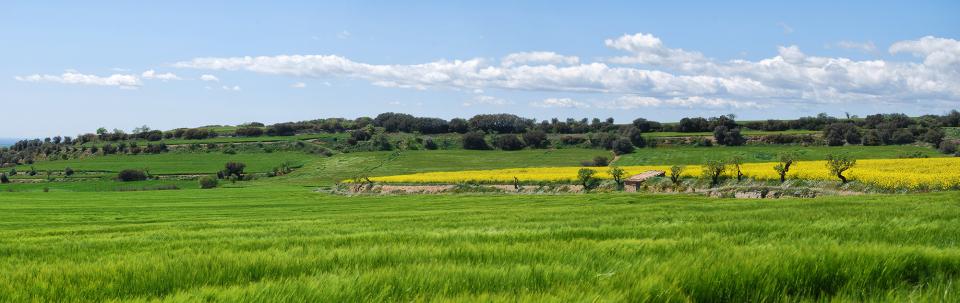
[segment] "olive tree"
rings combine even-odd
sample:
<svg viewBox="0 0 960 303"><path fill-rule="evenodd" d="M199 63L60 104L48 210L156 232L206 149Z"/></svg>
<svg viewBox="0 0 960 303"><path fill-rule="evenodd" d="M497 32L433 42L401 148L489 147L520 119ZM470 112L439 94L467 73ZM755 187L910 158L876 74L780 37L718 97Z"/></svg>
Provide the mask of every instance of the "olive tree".
<svg viewBox="0 0 960 303"><path fill-rule="evenodd" d="M785 153L780 153L778 156L778 164L774 166L774 170L779 174L781 184L786 181L786 175L789 171L791 166L796 160L796 155L792 153L787 152Z"/></svg>
<svg viewBox="0 0 960 303"><path fill-rule="evenodd" d="M848 182L847 178L842 174L851 168L856 165L856 160L845 154L829 154L826 158L826 167L830 170L831 174L836 175L841 181L844 184Z"/></svg>
<svg viewBox="0 0 960 303"><path fill-rule="evenodd" d="M670 172L670 178L671 180L674 185L678 185L680 181L681 174L684 169L684 166L681 166L675 165L671 167Z"/></svg>
<svg viewBox="0 0 960 303"><path fill-rule="evenodd" d="M585 168L581 168L578 172L577 178L579 183L583 186L584 191L588 191L593 189L599 185L599 180L595 177L596 171L592 169Z"/></svg>
<svg viewBox="0 0 960 303"><path fill-rule="evenodd" d="M703 166L703 170L702 172L703 176L711 179L711 186L714 186L718 184L721 176L726 169L726 163L721 160L708 160Z"/></svg>
<svg viewBox="0 0 960 303"><path fill-rule="evenodd" d="M610 168L608 172L611 176L615 182L617 187L617 190L623 190L624 186L624 180L625 172L622 168L615 166L614 166Z"/></svg>

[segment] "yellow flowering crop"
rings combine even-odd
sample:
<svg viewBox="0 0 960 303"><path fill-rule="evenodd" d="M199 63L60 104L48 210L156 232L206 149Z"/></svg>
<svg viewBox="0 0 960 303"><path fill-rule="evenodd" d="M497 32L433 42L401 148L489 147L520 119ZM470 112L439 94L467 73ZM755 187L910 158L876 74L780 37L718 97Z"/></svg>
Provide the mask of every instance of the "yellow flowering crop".
<svg viewBox="0 0 960 303"><path fill-rule="evenodd" d="M843 174L849 179L888 189L960 189L960 158L920 158L918 159L878 159L858 160L855 166ZM523 168L423 173L370 178L374 181L390 183L456 183L460 182L511 183L516 178L521 181L547 181L554 182L575 181L579 167L544 167L542 168ZM836 176L831 175L824 161L799 161L794 163L787 175L788 179L823 180L839 180ZM777 180L780 176L772 169L776 162L746 163L740 168L747 177L762 180ZM654 166L621 166L630 175L649 170L661 170L669 173L670 165L656 165ZM682 174L686 177L695 177L701 175L701 165L687 165ZM596 167L598 178L611 178L607 172L608 168ZM733 167L729 165L727 175L733 174Z"/></svg>

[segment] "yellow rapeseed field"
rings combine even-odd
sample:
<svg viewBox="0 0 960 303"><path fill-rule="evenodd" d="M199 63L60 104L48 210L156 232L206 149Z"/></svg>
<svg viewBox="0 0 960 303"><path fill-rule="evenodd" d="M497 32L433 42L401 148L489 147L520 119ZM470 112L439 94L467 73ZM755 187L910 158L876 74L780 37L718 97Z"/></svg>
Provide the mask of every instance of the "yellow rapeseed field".
<svg viewBox="0 0 960 303"><path fill-rule="evenodd" d="M874 159L858 160L855 167L843 174L851 180L870 184L887 189L960 189L960 158L921 158L919 159ZM542 168L524 168L423 173L370 178L376 182L397 183L449 183L470 182L493 183L511 183L516 178L521 181L545 181L554 182L575 181L579 167L546 167ZM831 175L824 161L799 161L794 163L787 175L788 179L823 180L839 180L836 176ZM744 163L741 168L746 177L763 180L775 180L780 177L773 169L775 162L765 163ZM630 175L649 170L661 170L669 173L670 165L657 165L655 166L621 166ZM701 175L701 165L686 165L682 175L686 177L697 177ZM610 178L605 167L594 168L599 178ZM732 166L728 166L727 175L733 175Z"/></svg>

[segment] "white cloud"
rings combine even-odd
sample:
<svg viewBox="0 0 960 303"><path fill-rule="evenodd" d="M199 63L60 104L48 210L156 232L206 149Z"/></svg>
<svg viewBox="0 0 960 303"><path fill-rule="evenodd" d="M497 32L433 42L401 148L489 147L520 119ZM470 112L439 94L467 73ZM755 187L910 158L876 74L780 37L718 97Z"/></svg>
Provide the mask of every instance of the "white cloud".
<svg viewBox="0 0 960 303"><path fill-rule="evenodd" d="M463 106L486 105L490 105L499 106L509 104L511 103L503 99L491 96L482 95L478 95L462 103Z"/></svg>
<svg viewBox="0 0 960 303"><path fill-rule="evenodd" d="M350 31L344 30L337 34L337 37L340 39L348 39L351 35Z"/></svg>
<svg viewBox="0 0 960 303"><path fill-rule="evenodd" d="M577 101L570 98L548 98L543 100L529 103L530 105L535 107L550 108L576 108L580 109L584 108L588 108L591 106L586 103Z"/></svg>
<svg viewBox="0 0 960 303"><path fill-rule="evenodd" d="M926 36L918 40L895 42L889 49L890 54L905 53L910 53L917 57L924 58L924 65L935 68L944 67L956 68L955 65L960 65L960 41L952 39L940 38L930 36Z"/></svg>
<svg viewBox="0 0 960 303"><path fill-rule="evenodd" d="M518 56L505 62L493 62L479 58L464 60L443 60L411 65L383 65L358 62L336 55L293 55L248 57L202 58L176 63L177 67L209 70L250 71L258 73L313 78L341 77L366 80L377 86L418 89L451 88L468 92L492 89L534 91L585 92L618 95L647 96L659 101L630 101L625 104L659 104L663 106L738 106L745 107L791 104L802 106L813 103L850 103L865 104L878 103L957 102L960 98L960 42L952 39L926 37L916 40L898 42L889 48L891 53L911 53L923 62L871 60L858 61L845 58L821 57L805 53L797 46L780 46L773 57L755 61L745 60L720 61L711 59L697 52L667 47L659 38L649 34L640 33L606 40L605 45L630 55L603 60L627 65L611 65L601 62L586 62L558 65L530 65L556 59L532 60ZM484 97L470 100L464 104L495 104ZM648 67L633 66L641 63Z"/></svg>
<svg viewBox="0 0 960 303"><path fill-rule="evenodd" d="M200 78L202 81L219 82L219 78L213 75L208 74L204 74L200 76Z"/></svg>
<svg viewBox="0 0 960 303"><path fill-rule="evenodd" d="M631 56L625 56L610 58L611 62L623 64L644 64L658 66L679 66L688 63L695 63L707 60L701 53L669 48L665 47L661 40L651 34L638 33L633 35L624 35L616 39L609 39L605 40L606 46L631 53Z"/></svg>
<svg viewBox="0 0 960 303"><path fill-rule="evenodd" d="M223 91L224 90L233 91L240 91L241 89L240 87L235 85L236 86L222 86Z"/></svg>
<svg viewBox="0 0 960 303"><path fill-rule="evenodd" d="M870 53L876 52L876 45L871 41L864 42L844 41L840 41L836 43L835 42L835 46L842 49L855 50Z"/></svg>
<svg viewBox="0 0 960 303"><path fill-rule="evenodd" d="M305 88L307 86L306 83L302 82L297 82L290 85L291 88Z"/></svg>
<svg viewBox="0 0 960 303"><path fill-rule="evenodd" d="M50 82L66 84L105 86L116 86L122 88L136 88L142 85L141 80L136 75L124 74L114 74L109 76L103 77L95 75L83 74L69 70L60 75L45 75L37 74L26 76L16 76L15 79L19 81L30 82Z"/></svg>
<svg viewBox="0 0 960 303"><path fill-rule="evenodd" d="M619 109L624 110L640 108L662 107L683 108L713 108L711 109L724 108L738 109L745 108L764 108L766 106L752 102L743 102L719 98L689 97L678 97L663 99L645 96L622 96L611 101L599 104L598 107L609 109Z"/></svg>
<svg viewBox="0 0 960 303"><path fill-rule="evenodd" d="M513 66L523 64L535 64L542 63L547 64L570 65L578 64L580 62L578 57L574 56L565 56L553 52L538 51L534 52L527 52L513 53L506 56L500 61L503 66Z"/></svg>
<svg viewBox="0 0 960 303"><path fill-rule="evenodd" d="M158 74L153 69L145 71L141 74L141 78L151 80L153 79L166 81L171 80L183 80L171 72Z"/></svg>

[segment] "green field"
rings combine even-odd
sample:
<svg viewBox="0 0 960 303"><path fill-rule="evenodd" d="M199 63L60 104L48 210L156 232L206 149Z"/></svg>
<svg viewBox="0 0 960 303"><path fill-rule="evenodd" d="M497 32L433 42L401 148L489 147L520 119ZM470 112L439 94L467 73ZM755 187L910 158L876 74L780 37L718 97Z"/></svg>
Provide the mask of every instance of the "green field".
<svg viewBox="0 0 960 303"><path fill-rule="evenodd" d="M279 182L290 184L326 186L355 176L358 172L384 164L380 167L369 172L370 177L423 172L489 169L523 167L576 166L597 156L613 157L610 152L596 149L569 148L571 149L541 150L498 151L454 150L433 150L402 151L394 160L386 161L393 152L363 152L343 154L321 159L307 165L285 178L278 178Z"/></svg>
<svg viewBox="0 0 960 303"><path fill-rule="evenodd" d="M742 155L745 162L767 162L776 161L777 154L783 152L797 152L799 160L823 160L829 153L845 153L856 159L881 159L906 157L918 154L928 157L941 157L948 156L928 147L907 145L875 146L839 146L835 147L825 146L763 145L730 147L722 146L702 147L639 148L633 153L621 156L615 164L625 166L629 165L692 164L701 164L710 159L719 159L724 160L736 155Z"/></svg>
<svg viewBox="0 0 960 303"><path fill-rule="evenodd" d="M816 200L745 201L686 196L642 195L450 196L446 195L342 197L277 187L136 193L2 193L0 202L0 301L194 301L217 302L258 301L282 302L435 301L666 301L735 302L758 301L956 301L960 287L960 197L954 193L821 198Z"/></svg>
<svg viewBox="0 0 960 303"><path fill-rule="evenodd" d="M301 165L322 157L301 152L283 152L267 153L263 152L251 153L225 154L221 152L175 152L156 154L126 155L113 155L92 157L83 159L77 159L37 162L31 165L21 165L16 168L22 172L28 171L31 166L38 171L50 170L59 172L68 167L78 171L91 171L118 172L124 169L149 169L150 173L155 174L211 174L223 169L225 163L230 161L241 162L247 165L246 172L267 172L287 161L297 165Z"/></svg>

